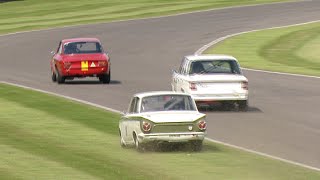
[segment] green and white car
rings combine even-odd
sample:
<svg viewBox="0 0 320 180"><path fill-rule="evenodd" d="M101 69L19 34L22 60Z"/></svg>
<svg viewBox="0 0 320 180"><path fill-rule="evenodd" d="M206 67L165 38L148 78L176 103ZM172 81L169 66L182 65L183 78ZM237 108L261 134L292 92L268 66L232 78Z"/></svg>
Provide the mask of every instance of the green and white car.
<svg viewBox="0 0 320 180"><path fill-rule="evenodd" d="M128 110L122 117L119 123L120 143L122 147L135 146L138 151L144 150L144 149L147 144L167 143L190 143L193 150L197 151L201 150L203 141L206 134L206 123L205 119L206 115L198 111L195 102L189 94L169 91L158 91L156 92L148 92L136 94L132 97Z"/></svg>

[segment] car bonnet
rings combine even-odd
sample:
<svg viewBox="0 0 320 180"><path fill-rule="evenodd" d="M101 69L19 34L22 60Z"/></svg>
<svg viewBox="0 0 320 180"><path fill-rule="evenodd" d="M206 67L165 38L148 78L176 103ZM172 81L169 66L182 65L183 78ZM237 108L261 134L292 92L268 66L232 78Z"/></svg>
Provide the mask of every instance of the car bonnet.
<svg viewBox="0 0 320 180"><path fill-rule="evenodd" d="M141 116L145 119L147 119L155 123L177 122L192 122L204 117L205 117L205 114L195 111L162 111L160 112L149 112L141 114Z"/></svg>

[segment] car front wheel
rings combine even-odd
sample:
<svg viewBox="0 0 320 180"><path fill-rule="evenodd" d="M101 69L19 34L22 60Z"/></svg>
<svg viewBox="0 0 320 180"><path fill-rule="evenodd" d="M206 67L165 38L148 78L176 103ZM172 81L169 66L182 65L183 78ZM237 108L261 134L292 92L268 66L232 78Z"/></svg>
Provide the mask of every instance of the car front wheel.
<svg viewBox="0 0 320 180"><path fill-rule="evenodd" d="M141 144L135 134L134 135L135 147L138 152L144 152L145 150L144 146L142 145L144 144Z"/></svg>
<svg viewBox="0 0 320 180"><path fill-rule="evenodd" d="M120 140L120 146L123 148L127 148L127 146L124 141L120 131L119 130Z"/></svg>

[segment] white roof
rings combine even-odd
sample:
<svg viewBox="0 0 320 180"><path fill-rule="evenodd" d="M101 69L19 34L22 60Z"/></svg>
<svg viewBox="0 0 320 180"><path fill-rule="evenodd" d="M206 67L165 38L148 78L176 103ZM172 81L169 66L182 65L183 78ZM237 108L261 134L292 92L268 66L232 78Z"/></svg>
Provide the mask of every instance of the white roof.
<svg viewBox="0 0 320 180"><path fill-rule="evenodd" d="M186 95L190 96L189 94L181 92L167 91L150 91L148 92L143 92L135 94L133 95L136 97L142 98L144 97L156 95Z"/></svg>
<svg viewBox="0 0 320 180"><path fill-rule="evenodd" d="M205 54L203 55L192 55L184 56L189 60L193 61L202 60L212 60L231 59L236 61L238 60L234 57L229 55L217 54Z"/></svg>

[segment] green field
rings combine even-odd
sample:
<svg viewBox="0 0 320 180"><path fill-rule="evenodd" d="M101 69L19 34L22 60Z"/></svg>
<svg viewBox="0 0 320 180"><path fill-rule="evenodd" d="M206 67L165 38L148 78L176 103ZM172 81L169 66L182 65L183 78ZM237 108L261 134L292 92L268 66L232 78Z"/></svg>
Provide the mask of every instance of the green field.
<svg viewBox="0 0 320 180"><path fill-rule="evenodd" d="M82 0L22 0L3 3L0 3L0 34L21 31L36 29L40 29L52 27L64 26L102 22L148 17L172 14L186 12L231 6L265 3L273 2L290 1L288 0L214 0L147 0Z"/></svg>
<svg viewBox="0 0 320 180"><path fill-rule="evenodd" d="M268 180L275 179L287 180L298 179L320 179L320 172L314 171L238 150L206 141L202 152L191 152L183 148L178 151L167 151L139 153L134 149L122 149L119 144L118 125L119 115L96 108L49 95L0 83L0 179L133 179L241 179L264 179Z"/></svg>
<svg viewBox="0 0 320 180"><path fill-rule="evenodd" d="M240 62L243 67L266 70L291 73L320 76L320 22L278 29L272 29L259 31L238 35L221 42L208 49L208 50L203 53L227 54L235 56Z"/></svg>
<svg viewBox="0 0 320 180"><path fill-rule="evenodd" d="M119 114L109 112L61 98L7 85L0 83L0 179L166 179L254 179L282 179L320 179L320 172L307 169L238 150L206 141L202 152L190 152L186 149L176 151L139 153L132 149L122 149L119 144L118 127ZM147 17L164 15L230 6L285 1L283 0L179 0L127 0L121 1L111 0L107 1L95 0L88 1L82 0L25 0L0 3L0 34L29 30L80 24L84 24ZM304 73L309 74L319 73L319 52L310 49L319 49L319 24L313 24L306 28L302 27L287 28L282 32L275 32L271 30L260 36L254 34L253 38L237 42L243 44L234 44L237 38L228 40L213 51L235 55L240 60L242 65L252 68L275 70L289 68L286 72ZM300 62L296 63L288 62L288 57L307 61L306 65ZM293 45L283 52L279 52L279 42L282 46ZM249 46L248 40L252 40L261 49L255 49L254 43ZM298 42L291 42L293 38L302 35ZM225 48L226 44L234 48L232 52ZM235 49L239 51L242 57L235 54ZM309 33L300 33L306 29ZM290 53L292 49L296 50L294 54ZM243 53L250 53L249 57ZM286 57L289 52L290 56Z"/></svg>

